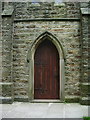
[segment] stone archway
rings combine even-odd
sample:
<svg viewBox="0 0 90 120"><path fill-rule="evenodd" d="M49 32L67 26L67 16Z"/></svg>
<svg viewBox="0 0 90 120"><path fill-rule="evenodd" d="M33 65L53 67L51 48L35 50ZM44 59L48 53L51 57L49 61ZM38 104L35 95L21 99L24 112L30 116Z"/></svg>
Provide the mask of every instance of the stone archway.
<svg viewBox="0 0 90 120"><path fill-rule="evenodd" d="M65 53L65 51L64 53L63 47L59 40L53 35L50 33L46 31L47 32L45 32L38 37L31 46L31 47L28 52L28 57L27 59L29 63L28 67L29 65L29 90L28 94L29 96L29 100L32 101L34 100L34 55L37 48L39 44L47 38L50 40L48 41L51 41L56 47L59 54L59 66L60 64L59 70L60 78L59 76L60 90L59 89L60 97L60 102L63 101L64 101L64 85L65 81L64 68Z"/></svg>

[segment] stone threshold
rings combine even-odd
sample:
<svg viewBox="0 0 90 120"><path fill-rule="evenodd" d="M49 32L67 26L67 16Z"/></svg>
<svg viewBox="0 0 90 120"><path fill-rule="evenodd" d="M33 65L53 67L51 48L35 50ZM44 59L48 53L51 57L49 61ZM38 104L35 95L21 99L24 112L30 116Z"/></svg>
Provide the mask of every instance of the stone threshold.
<svg viewBox="0 0 90 120"><path fill-rule="evenodd" d="M35 103L62 103L65 102L58 99L58 100L47 99L49 100L45 99L41 100L43 99L35 99L30 102Z"/></svg>

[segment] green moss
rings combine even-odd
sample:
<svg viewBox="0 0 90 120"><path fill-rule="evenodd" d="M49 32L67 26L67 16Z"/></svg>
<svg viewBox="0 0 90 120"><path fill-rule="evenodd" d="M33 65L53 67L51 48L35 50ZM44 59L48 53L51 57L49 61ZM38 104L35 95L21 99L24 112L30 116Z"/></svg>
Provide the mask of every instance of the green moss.
<svg viewBox="0 0 90 120"><path fill-rule="evenodd" d="M0 101L0 104L12 104L13 103L13 99L5 99L7 98L3 99Z"/></svg>
<svg viewBox="0 0 90 120"><path fill-rule="evenodd" d="M65 101L65 103L78 103L79 102L79 98L66 98Z"/></svg>
<svg viewBox="0 0 90 120"><path fill-rule="evenodd" d="M2 93L3 97L4 97L8 96L6 97L12 96L12 92L11 89L12 91L12 86L10 85L2 85Z"/></svg>
<svg viewBox="0 0 90 120"><path fill-rule="evenodd" d="M14 98L14 101L23 102L29 102L29 99L27 98Z"/></svg>
<svg viewBox="0 0 90 120"><path fill-rule="evenodd" d="M90 100L80 100L80 104L83 105L90 105Z"/></svg>
<svg viewBox="0 0 90 120"><path fill-rule="evenodd" d="M90 85L86 84L86 85L81 84L80 86L81 88L81 92L82 96L85 96L83 97L87 96L90 90Z"/></svg>

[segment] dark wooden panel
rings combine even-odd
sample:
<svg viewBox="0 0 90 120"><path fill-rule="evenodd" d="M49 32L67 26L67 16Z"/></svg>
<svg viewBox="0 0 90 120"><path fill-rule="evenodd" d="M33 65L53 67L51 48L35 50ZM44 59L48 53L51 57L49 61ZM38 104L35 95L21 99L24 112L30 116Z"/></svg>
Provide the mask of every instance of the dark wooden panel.
<svg viewBox="0 0 90 120"><path fill-rule="evenodd" d="M38 47L35 53L34 60L34 98L37 99L59 99L59 57L58 52L56 48L53 44L53 43L48 40L46 40L42 42Z"/></svg>

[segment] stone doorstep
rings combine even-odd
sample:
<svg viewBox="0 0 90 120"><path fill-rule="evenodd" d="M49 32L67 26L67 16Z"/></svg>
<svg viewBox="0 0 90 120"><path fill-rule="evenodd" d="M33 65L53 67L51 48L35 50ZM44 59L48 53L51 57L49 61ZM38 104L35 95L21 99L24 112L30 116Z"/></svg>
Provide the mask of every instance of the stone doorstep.
<svg viewBox="0 0 90 120"><path fill-rule="evenodd" d="M3 105L3 118L22 118L20 119L26 118L33 119L31 118L36 118L36 119L37 120L37 118L59 118L58 120L62 120L62 118L66 120L70 120L71 117L71 120L75 120L75 118L77 118L76 120L79 120L80 117L80 119L81 120L82 117L83 119L83 116L87 116L88 114L88 106L83 106L79 104L76 103L74 104L57 103L25 103L19 102L15 102L11 105ZM68 119L65 119L66 118Z"/></svg>
<svg viewBox="0 0 90 120"><path fill-rule="evenodd" d="M49 99L51 100L43 99L44 100L40 99L35 99L30 102L32 103L62 103L65 102L58 99L56 100Z"/></svg>

